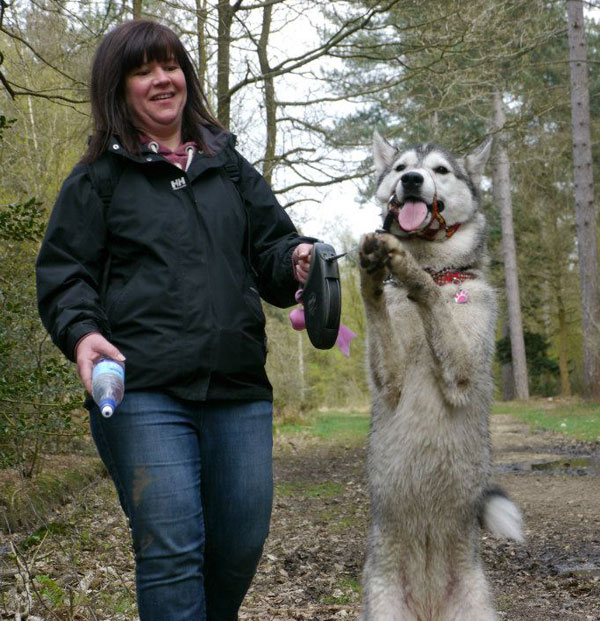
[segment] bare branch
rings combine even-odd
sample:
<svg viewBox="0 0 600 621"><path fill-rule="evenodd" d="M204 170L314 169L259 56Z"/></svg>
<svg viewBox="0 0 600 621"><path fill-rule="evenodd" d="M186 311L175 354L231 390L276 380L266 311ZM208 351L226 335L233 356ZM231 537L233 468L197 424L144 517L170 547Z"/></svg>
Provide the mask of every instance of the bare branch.
<svg viewBox="0 0 600 621"><path fill-rule="evenodd" d="M326 180L319 181L311 180L307 180L303 182L294 183L288 186L274 190L274 193L278 195L303 187L324 187L329 186L346 181L364 178L364 172L360 171L352 174L345 175L341 175L337 177Z"/></svg>
<svg viewBox="0 0 600 621"><path fill-rule="evenodd" d="M257 3L259 4L245 5L243 8L244 11L247 11L259 9L263 9L267 7L271 7L278 4L282 4L287 0L268 0L267 2ZM241 2L238 3L241 4Z"/></svg>
<svg viewBox="0 0 600 621"><path fill-rule="evenodd" d="M0 70L0 81L3 85L13 100L15 99L15 93L6 79Z"/></svg>
<svg viewBox="0 0 600 621"><path fill-rule="evenodd" d="M384 6L372 8L364 15L346 22L343 26L322 45L299 56L287 58L273 68L268 73L248 79L242 80L232 87L229 92L230 96L245 86L254 83L262 81L266 78L275 77L285 74L290 73L296 69L314 61L329 53L331 49L348 37L366 26L377 14L384 13L390 10L394 5L398 4L401 0L389 0Z"/></svg>
<svg viewBox="0 0 600 621"><path fill-rule="evenodd" d="M14 40L18 41L26 47L42 62L54 71L77 85L86 86L84 83L69 75L44 58L30 43L15 33L10 31L3 27L0 27L0 32L2 32Z"/></svg>
<svg viewBox="0 0 600 621"><path fill-rule="evenodd" d="M286 210L288 209L295 205L302 203L309 202L319 203L321 202L316 199L310 198L303 198L301 199L293 200L285 203L282 208Z"/></svg>
<svg viewBox="0 0 600 621"><path fill-rule="evenodd" d="M12 84L24 90L12 90L14 96L28 96L46 99L52 101L61 101L72 104L83 104L88 103L88 99L75 99L63 96L64 95L53 95L38 91L34 91L18 85L11 81L8 85Z"/></svg>

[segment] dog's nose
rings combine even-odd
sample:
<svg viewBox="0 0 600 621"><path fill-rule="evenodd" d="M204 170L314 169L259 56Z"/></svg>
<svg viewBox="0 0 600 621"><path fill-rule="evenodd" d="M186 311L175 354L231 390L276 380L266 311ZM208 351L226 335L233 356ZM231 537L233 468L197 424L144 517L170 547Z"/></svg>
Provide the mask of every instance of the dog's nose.
<svg viewBox="0 0 600 621"><path fill-rule="evenodd" d="M401 176L401 182L403 187L405 191L415 190L419 189L422 185L424 180L423 176L417 172L408 172Z"/></svg>

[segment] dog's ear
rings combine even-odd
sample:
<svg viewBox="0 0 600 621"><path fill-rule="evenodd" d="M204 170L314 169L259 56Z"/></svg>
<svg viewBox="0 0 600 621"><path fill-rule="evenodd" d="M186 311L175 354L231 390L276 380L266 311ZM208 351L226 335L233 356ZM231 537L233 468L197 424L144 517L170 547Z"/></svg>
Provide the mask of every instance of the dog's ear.
<svg viewBox="0 0 600 621"><path fill-rule="evenodd" d="M490 154L492 143L492 138L490 137L478 146L470 153L463 158L463 163L466 170L476 187L479 186L484 169Z"/></svg>
<svg viewBox="0 0 600 621"><path fill-rule="evenodd" d="M379 176L392 165L397 152L395 148L386 141L376 129L373 136L373 155L376 173Z"/></svg>

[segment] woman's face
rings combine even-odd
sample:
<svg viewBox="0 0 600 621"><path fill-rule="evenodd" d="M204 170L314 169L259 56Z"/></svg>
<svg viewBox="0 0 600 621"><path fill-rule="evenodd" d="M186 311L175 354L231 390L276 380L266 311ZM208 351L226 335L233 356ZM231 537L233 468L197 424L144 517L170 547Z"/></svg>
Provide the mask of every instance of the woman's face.
<svg viewBox="0 0 600 621"><path fill-rule="evenodd" d="M183 72L176 60L172 58L168 61L150 61L133 70L127 75L125 84L126 100L134 126L153 137L157 138L177 134L181 135L182 116L187 97L186 80Z"/></svg>

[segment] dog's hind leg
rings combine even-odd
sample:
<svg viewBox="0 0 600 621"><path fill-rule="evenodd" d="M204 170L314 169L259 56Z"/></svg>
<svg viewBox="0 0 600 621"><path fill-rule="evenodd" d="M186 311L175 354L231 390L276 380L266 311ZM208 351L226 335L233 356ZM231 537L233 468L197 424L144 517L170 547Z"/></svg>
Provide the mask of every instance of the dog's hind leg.
<svg viewBox="0 0 600 621"><path fill-rule="evenodd" d="M364 569L367 573L363 580L363 607L357 621L420 621L419 617L410 609L397 572L389 573L378 571L373 567L369 568L369 562Z"/></svg>
<svg viewBox="0 0 600 621"><path fill-rule="evenodd" d="M393 534L383 532L375 519L369 526L368 546L362 578L362 598L363 606L359 621L421 621L415 609L415 603L411 595L411 591L401 566L400 559L405 557L406 552L400 548Z"/></svg>
<svg viewBox="0 0 600 621"><path fill-rule="evenodd" d="M448 597L445 604L445 611L441 618L444 621L496 621L497 617L493 608L487 582L481 568L476 568L464 575L460 583Z"/></svg>

